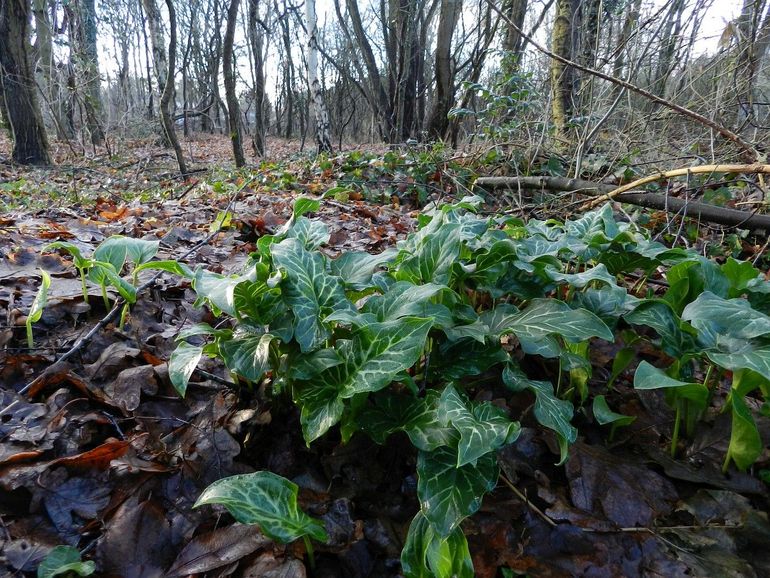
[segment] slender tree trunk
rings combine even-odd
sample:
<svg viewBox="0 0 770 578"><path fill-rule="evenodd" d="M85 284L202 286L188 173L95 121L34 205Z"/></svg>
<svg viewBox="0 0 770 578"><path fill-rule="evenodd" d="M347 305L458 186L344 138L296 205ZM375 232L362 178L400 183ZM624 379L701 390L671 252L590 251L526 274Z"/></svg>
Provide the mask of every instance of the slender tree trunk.
<svg viewBox="0 0 770 578"><path fill-rule="evenodd" d="M223 46L223 68L228 114L228 121L230 137L232 144L233 154L236 167L244 167L245 159L242 142L240 117L241 117L239 102L237 93L235 63L233 46L240 0L230 0L227 13L227 23Z"/></svg>
<svg viewBox="0 0 770 578"><path fill-rule="evenodd" d="M84 95L84 103L87 127L92 145L101 145L104 140L103 118L104 109L102 101L100 76L96 43L97 37L96 15L95 0L79 0L72 5L70 28L73 36L76 55L76 68L79 72L85 88Z"/></svg>
<svg viewBox="0 0 770 578"><path fill-rule="evenodd" d="M259 18L259 0L249 0L248 13L248 34L253 54L253 69L255 116L255 126L252 140L254 151L257 156L263 156L266 151L266 136L264 116L265 100L265 93L264 48L264 40L263 33L257 29Z"/></svg>
<svg viewBox="0 0 770 578"><path fill-rule="evenodd" d="M33 69L29 57L30 48L29 37L30 8L26 0L0 0L0 108L8 125L13 143L12 159L21 164L46 165L51 163L48 141L38 101Z"/></svg>
<svg viewBox="0 0 770 578"><path fill-rule="evenodd" d="M557 145L562 145L567 142L567 123L571 108L571 92L572 84L570 80L570 68L559 60L553 59L550 66L551 94L551 115L555 130ZM553 25L552 36L552 53L570 60L571 32L571 0L557 0L556 9L556 18Z"/></svg>
<svg viewBox="0 0 770 578"><path fill-rule="evenodd" d="M318 78L318 64L317 25L315 7L315 0L305 0L308 37L307 57L308 71L308 83L310 87L310 100L312 112L315 117L316 132L315 136L318 152L332 153L331 136L329 115L324 101L322 86Z"/></svg>
<svg viewBox="0 0 770 578"><path fill-rule="evenodd" d="M142 5L145 11L147 27L149 28L149 43L152 54L152 61L158 86L161 94L164 92L169 72L168 60L162 27L162 17L158 6L156 0L142 0ZM164 128L163 135L164 145L173 147L173 143L170 139L168 132ZM166 126L161 118L162 126Z"/></svg>
<svg viewBox="0 0 770 578"><path fill-rule="evenodd" d="M449 126L448 114L454 99L454 74L452 69L451 54L452 37L462 5L462 0L442 0L437 37L436 54L436 88L433 106L430 119L428 123L428 135L434 139L442 139L446 137Z"/></svg>

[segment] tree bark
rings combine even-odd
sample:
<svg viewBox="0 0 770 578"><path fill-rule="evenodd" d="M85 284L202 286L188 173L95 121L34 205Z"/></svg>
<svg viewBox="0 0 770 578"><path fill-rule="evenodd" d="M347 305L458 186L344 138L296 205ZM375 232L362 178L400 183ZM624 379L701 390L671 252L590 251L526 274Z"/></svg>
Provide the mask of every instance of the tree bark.
<svg viewBox="0 0 770 578"><path fill-rule="evenodd" d="M318 153L332 153L329 115L324 101L322 87L318 77L318 68L317 25L315 7L315 0L306 0L306 19L308 38L307 56L308 74L308 83L310 88L312 113L315 117L316 132L315 137Z"/></svg>
<svg viewBox="0 0 770 578"><path fill-rule="evenodd" d="M105 138L103 126L103 106L101 92L101 83L96 42L97 34L95 0L78 0L69 7L70 19L70 29L73 39L73 46L75 53L76 70L80 73L81 80L85 88L83 101L86 114L86 123L92 145L101 145Z"/></svg>
<svg viewBox="0 0 770 578"><path fill-rule="evenodd" d="M241 135L240 109L237 92L235 66L233 45L240 0L230 0L227 13L227 24L223 44L223 68L228 114L229 131L235 164L239 168L245 166L245 159Z"/></svg>
<svg viewBox="0 0 770 578"><path fill-rule="evenodd" d="M256 156L264 156L266 149L266 134L264 114L265 96L265 82L264 59L264 40L263 33L257 29L259 18L259 0L249 0L248 13L248 35L253 55L253 69L255 116L255 124L253 138L253 146Z"/></svg>
<svg viewBox="0 0 770 578"><path fill-rule="evenodd" d="M29 58L29 24L30 20L29 5L26 0L1 0L0 5L0 108L9 127L13 144L12 159L20 164L47 165L51 164L47 137L38 100L33 68Z"/></svg>
<svg viewBox="0 0 770 578"><path fill-rule="evenodd" d="M570 68L565 62L571 59L571 0L557 0L556 7L556 18L553 25L551 41L552 45L552 52L561 58L552 60L550 66L551 96L551 115L557 144L557 148L563 148L568 140L567 129L568 118L571 108L572 83L570 77Z"/></svg>
<svg viewBox="0 0 770 578"><path fill-rule="evenodd" d="M437 37L435 66L436 70L436 90L430 119L428 123L428 136L435 139L444 139L447 135L449 124L448 114L451 108L454 98L454 76L451 59L451 47L453 34L462 5L462 0L442 0Z"/></svg>

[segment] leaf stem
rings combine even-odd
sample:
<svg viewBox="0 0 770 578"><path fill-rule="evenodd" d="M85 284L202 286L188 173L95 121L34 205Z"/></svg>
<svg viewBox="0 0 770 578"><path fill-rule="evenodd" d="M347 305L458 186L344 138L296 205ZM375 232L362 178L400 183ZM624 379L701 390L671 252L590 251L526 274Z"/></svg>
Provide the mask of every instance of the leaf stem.
<svg viewBox="0 0 770 578"><path fill-rule="evenodd" d="M315 570L315 563L314 550L311 542L309 536L305 535L304 534L303 539L307 554L308 558L308 562L311 570Z"/></svg>
<svg viewBox="0 0 770 578"><path fill-rule="evenodd" d="M676 458L676 451L679 437L681 421L682 400L677 398L676 406L676 410L674 428L672 436L671 445L671 454L672 458Z"/></svg>

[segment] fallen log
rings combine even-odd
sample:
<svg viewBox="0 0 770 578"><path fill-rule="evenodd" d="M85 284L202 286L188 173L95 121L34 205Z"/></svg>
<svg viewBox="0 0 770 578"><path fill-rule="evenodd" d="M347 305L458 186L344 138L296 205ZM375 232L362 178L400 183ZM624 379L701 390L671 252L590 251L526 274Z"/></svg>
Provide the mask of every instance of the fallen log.
<svg viewBox="0 0 770 578"><path fill-rule="evenodd" d="M727 226L745 229L765 234L770 231L770 215L758 214L750 212L716 206L655 193L624 192L615 196L615 200L642 207L674 213L691 218ZM519 177L478 177L474 185L487 190L504 190L543 189L554 191L571 192L595 196L607 194L617 189L617 186L566 177L552 176L523 176Z"/></svg>

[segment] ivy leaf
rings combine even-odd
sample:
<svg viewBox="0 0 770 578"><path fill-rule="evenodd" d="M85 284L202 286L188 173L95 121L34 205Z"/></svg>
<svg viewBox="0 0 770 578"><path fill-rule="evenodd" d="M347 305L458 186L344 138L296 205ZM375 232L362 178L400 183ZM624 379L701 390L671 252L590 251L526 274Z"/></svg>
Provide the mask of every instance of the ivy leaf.
<svg viewBox="0 0 770 578"><path fill-rule="evenodd" d="M583 309L572 309L566 303L553 299L533 299L528 307L516 314L509 316L507 320L507 330L536 340L551 334L558 334L568 341L577 342L585 340L595 336L610 341L615 340L612 332L602 320L592 313Z"/></svg>
<svg viewBox="0 0 770 578"><path fill-rule="evenodd" d="M465 536L460 528L455 528L445 539L438 535L423 514L419 512L415 517L410 525L405 544L401 554L401 560L402 570L405 578L473 578L474 572L472 561Z"/></svg>
<svg viewBox="0 0 770 578"><path fill-rule="evenodd" d="M94 573L96 564L92 561L81 561L81 556L79 551L75 548L71 546L60 545L53 548L41 563L37 570L37 578L52 578L56 576L65 575L72 573L82 576L88 576Z"/></svg>
<svg viewBox="0 0 770 578"><path fill-rule="evenodd" d="M440 422L446 425L450 424L460 433L460 440L458 446L456 467L460 468L467 464L474 464L482 456L514 441L520 433L520 425L510 420L501 409L489 403L476 404L469 409L467 404L452 385L448 385L441 394L438 407L438 414Z"/></svg>
<svg viewBox="0 0 770 578"><path fill-rule="evenodd" d="M496 485L498 474L497 460L495 453L488 453L478 459L475 465L468 464L457 468L457 451L449 448L440 448L431 452L419 452L417 461L418 483L417 491L423 514L440 537L447 537L457 528L462 520L474 513L479 509L483 495L492 490Z"/></svg>
<svg viewBox="0 0 770 578"><path fill-rule="evenodd" d="M321 254L308 252L299 240L290 238L272 246L272 254L275 264L286 271L286 277L282 282L286 303L292 308L295 319L295 338L303 352L311 351L319 346L330 335L328 330L320 321L333 311L354 309L346 297L340 279L327 274L325 270L324 259Z"/></svg>
<svg viewBox="0 0 770 578"><path fill-rule="evenodd" d="M270 368L270 344L275 339L274 335L267 333L260 335L253 335L241 336L236 332L232 339L221 341L219 345L220 352L227 367L233 372L252 382L257 382Z"/></svg>
<svg viewBox="0 0 770 578"><path fill-rule="evenodd" d="M206 504L222 504L238 522L246 524L257 524L265 535L277 542L288 543L305 536L323 542L329 539L321 521L312 518L300 510L297 503L298 489L297 485L282 477L267 471L262 471L254 473L237 475L221 479L208 486L199 497L193 508Z"/></svg>
<svg viewBox="0 0 770 578"><path fill-rule="evenodd" d="M191 345L183 340L171 354L168 364L169 378L172 384L181 397L185 397L187 385L191 376L198 364L203 352L203 347Z"/></svg>

